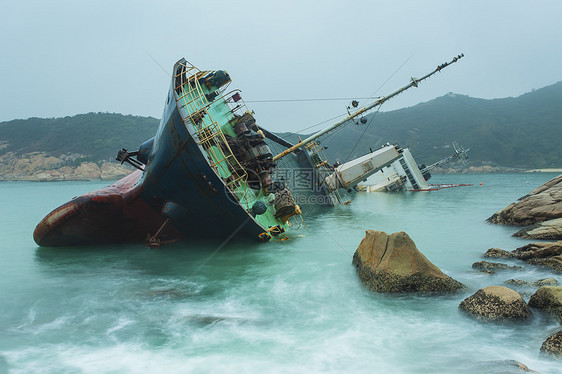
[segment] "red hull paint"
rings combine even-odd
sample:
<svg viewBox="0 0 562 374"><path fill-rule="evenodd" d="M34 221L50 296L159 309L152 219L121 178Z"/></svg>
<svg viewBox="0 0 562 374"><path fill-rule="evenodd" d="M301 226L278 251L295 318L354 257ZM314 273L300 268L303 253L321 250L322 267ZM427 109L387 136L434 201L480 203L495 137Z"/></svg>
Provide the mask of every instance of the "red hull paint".
<svg viewBox="0 0 562 374"><path fill-rule="evenodd" d="M145 240L147 234L154 234L164 222L165 218L160 213L160 208L157 203L151 206L141 198L142 186L137 184L142 172L136 171L109 186L77 197L49 213L37 226L33 235L35 242L41 246L61 246L93 244L136 242L141 242ZM168 224L159 236L179 238L180 233Z"/></svg>

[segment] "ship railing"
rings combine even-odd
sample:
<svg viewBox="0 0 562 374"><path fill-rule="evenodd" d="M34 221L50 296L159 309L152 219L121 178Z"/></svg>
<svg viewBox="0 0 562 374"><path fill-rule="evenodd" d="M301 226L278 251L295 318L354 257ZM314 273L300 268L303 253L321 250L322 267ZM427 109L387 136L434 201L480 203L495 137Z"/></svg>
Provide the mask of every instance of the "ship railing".
<svg viewBox="0 0 562 374"><path fill-rule="evenodd" d="M230 111L234 116L237 112L243 114L247 112L254 114L247 106L244 100L240 94L242 90L236 89L223 95L222 97L231 109Z"/></svg>
<svg viewBox="0 0 562 374"><path fill-rule="evenodd" d="M317 169L317 172L322 181L330 174L333 172L332 167L328 162L324 151L324 147L317 141L313 141L309 143L304 145L305 148L309 153L312 165ZM349 200L344 201L343 197L338 189L331 192L339 204L348 204Z"/></svg>
<svg viewBox="0 0 562 374"><path fill-rule="evenodd" d="M288 226L292 227L293 228L298 229L302 227L306 227L302 213L302 212L301 208L297 205L298 212L297 212L289 217L287 221ZM291 191L287 188L289 195L293 201L296 201L294 196Z"/></svg>
<svg viewBox="0 0 562 374"><path fill-rule="evenodd" d="M334 194L336 198L338 203L343 205L347 205L352 201L350 200L349 199L344 201L344 200L339 190L340 189L337 189L333 191L333 195Z"/></svg>
<svg viewBox="0 0 562 374"><path fill-rule="evenodd" d="M311 157L312 162L314 167L318 169L324 166L330 168L327 158L324 152L324 149L317 140L312 142L307 144L306 143L305 147L311 155L315 155L318 157Z"/></svg>
<svg viewBox="0 0 562 374"><path fill-rule="evenodd" d="M209 104L198 80L211 72L201 71L190 63L182 64L182 70L174 78L174 82L179 82L176 88L178 106L185 109L188 118L183 118L185 126L192 125L196 131L198 142L207 152L210 165L225 182L228 189L239 199L243 198L245 207L249 212L250 208L247 196L247 182L248 176L244 169L234 155L219 125L210 115L208 111Z"/></svg>

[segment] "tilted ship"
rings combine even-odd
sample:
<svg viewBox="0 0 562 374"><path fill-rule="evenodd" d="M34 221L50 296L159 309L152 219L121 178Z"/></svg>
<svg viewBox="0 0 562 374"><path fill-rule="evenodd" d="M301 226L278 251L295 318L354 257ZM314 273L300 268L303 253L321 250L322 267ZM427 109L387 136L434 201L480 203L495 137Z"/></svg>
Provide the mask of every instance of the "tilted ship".
<svg viewBox="0 0 562 374"><path fill-rule="evenodd" d="M342 165L334 166L321 157L316 139L422 81L451 63L445 63L420 79L412 79L410 84L352 113L341 121L294 145L259 127L237 89L227 91L232 78L224 71L201 71L183 59L174 65L171 83L162 117L155 137L142 144L136 152L124 150L119 151L118 160L130 163L138 169L110 186L77 197L50 212L37 226L33 234L35 242L41 246L73 246L146 241L149 246L158 247L161 243L185 238L226 240L235 237L266 241L287 239L287 230L302 226L302 209L295 197L302 197L303 206L332 205L349 202L342 195L366 178L397 159L402 150L395 146L388 146ZM282 158L289 168L312 171L295 196L278 167ZM280 146L286 149L274 157L268 143ZM452 62L464 56L459 54Z"/></svg>
<svg viewBox="0 0 562 374"><path fill-rule="evenodd" d="M349 203L352 195L361 183L371 176L381 173L383 169L403 160L410 154L408 149L401 150L398 146L388 144L377 150L340 165L338 164L330 165L323 154L323 148L318 139L350 123L363 123L363 118L357 122L356 119L372 109L379 107L388 100L413 87L418 87L419 83L435 74L451 64L462 58L465 54L460 54L451 60L438 66L431 72L418 79L412 78L408 84L389 94L378 98L360 109L354 100L348 110L348 116L301 141L297 144L292 144L263 129L265 135L269 140L272 148L284 147L283 151L272 158L278 165L278 171L291 171L293 194L304 212L311 211L320 206L330 206ZM448 159L424 169L425 175L429 175L430 169Z"/></svg>
<svg viewBox="0 0 562 374"><path fill-rule="evenodd" d="M401 156L390 165L369 177L357 187L360 191L371 192L388 192L407 191L418 192L439 190L445 188L471 186L470 184L432 184L428 183L433 170L444 164L458 159L463 165L467 166L468 153L469 149L465 149L456 142L451 143L455 153L428 166L424 164L418 165L412 155L408 148L403 149Z"/></svg>

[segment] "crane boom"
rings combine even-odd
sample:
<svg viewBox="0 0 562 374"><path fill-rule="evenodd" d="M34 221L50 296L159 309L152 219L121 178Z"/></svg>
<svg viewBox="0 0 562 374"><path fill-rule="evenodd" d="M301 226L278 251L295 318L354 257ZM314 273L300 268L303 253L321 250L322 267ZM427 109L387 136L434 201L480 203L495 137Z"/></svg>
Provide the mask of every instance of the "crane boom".
<svg viewBox="0 0 562 374"><path fill-rule="evenodd" d="M418 79L412 77L410 83L386 96L381 97L364 107L349 115L345 118L336 123L331 125L324 129L289 148L273 157L273 162L283 157L320 137L337 128L343 125L349 121L361 115L377 106L381 105L388 100L396 96L406 90L412 87L417 87L420 82L430 77L444 68L464 57L463 53L453 58L450 62L446 62L438 66L433 71Z"/></svg>

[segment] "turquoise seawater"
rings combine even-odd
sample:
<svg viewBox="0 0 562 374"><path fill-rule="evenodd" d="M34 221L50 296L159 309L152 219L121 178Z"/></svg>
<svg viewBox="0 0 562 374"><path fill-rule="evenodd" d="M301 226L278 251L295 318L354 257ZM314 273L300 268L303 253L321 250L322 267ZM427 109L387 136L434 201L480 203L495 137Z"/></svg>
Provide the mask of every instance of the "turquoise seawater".
<svg viewBox="0 0 562 374"><path fill-rule="evenodd" d="M561 373L562 365L539 356L540 345L547 336L560 329L560 324L536 311L531 321L520 324L489 324L469 318L457 309L460 302L483 286L502 285L507 278L533 280L554 276L561 283L562 277L522 263L526 270L488 275L472 271L471 266L492 246L510 250L531 242L510 236L517 228L486 224L485 219L556 175L547 173L523 174L469 175L438 175L430 181L434 183L473 183L472 187L454 188L431 192L358 194L352 203L306 219L307 228L290 241L261 244L228 244L217 252L217 244L182 242L151 251L142 244L98 247L38 248L31 238L34 227L43 216L72 197L109 184L105 182L0 182L0 372L19 373L336 373L423 373L456 372L486 360L517 360L542 373ZM468 286L468 291L454 296L387 295L370 292L362 286L350 261L366 229L407 232L425 256L449 275ZM535 289L519 289L527 301Z"/></svg>

